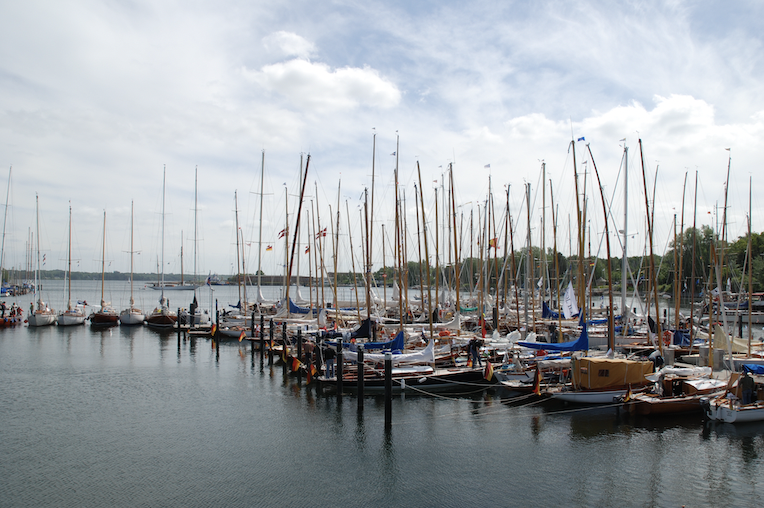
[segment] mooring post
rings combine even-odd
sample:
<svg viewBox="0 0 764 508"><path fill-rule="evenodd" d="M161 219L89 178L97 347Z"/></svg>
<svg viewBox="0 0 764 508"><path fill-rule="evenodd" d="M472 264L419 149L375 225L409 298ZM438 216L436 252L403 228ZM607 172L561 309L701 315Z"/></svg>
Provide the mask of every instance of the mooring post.
<svg viewBox="0 0 764 508"><path fill-rule="evenodd" d="M392 352L386 352L385 357L385 428L390 430L392 422Z"/></svg>
<svg viewBox="0 0 764 508"><path fill-rule="evenodd" d="M274 323L273 319L270 319L269 324L269 338L270 342L269 347L269 366L273 365L273 352L274 328Z"/></svg>
<svg viewBox="0 0 764 508"><path fill-rule="evenodd" d="M359 411L362 411L364 406L364 348L361 344L357 352L357 406Z"/></svg>
<svg viewBox="0 0 764 508"><path fill-rule="evenodd" d="M264 317L262 314L260 317L260 327L259 331L260 345L260 351L261 363L263 359L265 351L264 330Z"/></svg>
<svg viewBox="0 0 764 508"><path fill-rule="evenodd" d="M335 368L337 379L337 395L338 399L342 399L343 383L343 350L342 337L339 337L337 348L336 361L336 368Z"/></svg>
<svg viewBox="0 0 764 508"><path fill-rule="evenodd" d="M493 309L493 328L494 330L498 330L499 324L499 311L498 306L494 306Z"/></svg>
<svg viewBox="0 0 764 508"><path fill-rule="evenodd" d="M298 328L297 333L297 358L300 363L302 363L302 333L301 328ZM301 372L302 372L299 368L299 364L298 367L298 377L301 381Z"/></svg>
<svg viewBox="0 0 764 508"><path fill-rule="evenodd" d="M180 347L181 339L181 321L180 316L181 316L180 312L180 308L178 308L176 316L177 332L178 347L179 345Z"/></svg>

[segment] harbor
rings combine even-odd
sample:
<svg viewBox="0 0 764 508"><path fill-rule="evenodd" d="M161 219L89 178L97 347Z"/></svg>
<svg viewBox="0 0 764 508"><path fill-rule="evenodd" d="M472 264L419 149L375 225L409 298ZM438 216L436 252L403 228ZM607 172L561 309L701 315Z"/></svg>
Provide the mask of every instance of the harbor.
<svg viewBox="0 0 764 508"><path fill-rule="evenodd" d="M519 400L498 386L480 388L468 393L421 394L411 389L392 397L392 426L385 427L385 396L366 394L362 411L351 392L342 397L291 372L276 356L272 365L245 341L223 341L213 349L211 339L178 338L174 331L157 332L147 327L49 327L11 327L0 331L0 352L3 410L0 417L5 452L0 464L4 480L0 493L4 505L69 506L192 506L219 505L298 506L317 502L355 506L462 506L488 503L569 506L609 505L616 495L621 506L717 506L721 504L748 506L760 504L764 495L764 424L739 425L705 422L700 415L632 416L617 403L597 407ZM235 288L215 289L220 306L236 298ZM109 290L116 302L130 294L124 282ZM75 284L83 295L98 294L97 282ZM136 299L157 297L155 291L143 290Z"/></svg>

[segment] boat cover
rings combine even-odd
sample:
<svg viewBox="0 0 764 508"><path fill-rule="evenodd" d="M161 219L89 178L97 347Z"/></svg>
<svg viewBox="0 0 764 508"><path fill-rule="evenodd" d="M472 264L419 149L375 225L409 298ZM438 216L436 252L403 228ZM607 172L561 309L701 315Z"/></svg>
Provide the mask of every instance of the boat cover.
<svg viewBox="0 0 764 508"><path fill-rule="evenodd" d="M764 365L752 364L743 364L743 370L750 373L758 375L764 375Z"/></svg>
<svg viewBox="0 0 764 508"><path fill-rule="evenodd" d="M559 343L534 342L520 341L516 343L521 346L533 349L553 351L570 351L589 350L589 340L588 333L585 326L584 326L578 339L574 341Z"/></svg>
<svg viewBox="0 0 764 508"><path fill-rule="evenodd" d="M430 340L424 349L416 352L410 353L392 354L392 360L393 364L408 363L434 363L435 359L434 352L434 341ZM381 353L369 353L364 355L364 361L371 362L385 362L385 354ZM357 353L350 351L344 352L345 358L351 361L357 361Z"/></svg>
<svg viewBox="0 0 764 508"><path fill-rule="evenodd" d="M640 386L650 383L646 376L653 372L653 361L636 361L623 359L603 358L584 357L573 360L573 384L576 388L588 390L593 389L599 390L613 388L624 388L630 386Z"/></svg>
<svg viewBox="0 0 764 508"><path fill-rule="evenodd" d="M364 349L368 350L375 349L379 349L404 350L404 335L403 331L399 331L393 340L386 342L370 342L364 343Z"/></svg>

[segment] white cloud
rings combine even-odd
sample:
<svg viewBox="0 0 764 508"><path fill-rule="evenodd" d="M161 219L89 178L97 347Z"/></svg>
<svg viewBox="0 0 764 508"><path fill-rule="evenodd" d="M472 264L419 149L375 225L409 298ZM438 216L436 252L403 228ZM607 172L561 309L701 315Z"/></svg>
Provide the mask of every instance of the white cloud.
<svg viewBox="0 0 764 508"><path fill-rule="evenodd" d="M277 31L263 38L263 46L268 50L286 57L297 57L307 59L315 52L315 45L311 42L300 36L294 33L283 31Z"/></svg>
<svg viewBox="0 0 764 508"><path fill-rule="evenodd" d="M315 63L301 59L293 59L286 62L267 65L258 72L244 71L246 75L259 84L270 93L280 95L286 99L291 106L299 108L308 108L314 112L325 112L337 110L348 110L358 107L391 108L401 101L401 93L394 83L380 76L378 71L369 67L345 67L333 70L327 64Z"/></svg>

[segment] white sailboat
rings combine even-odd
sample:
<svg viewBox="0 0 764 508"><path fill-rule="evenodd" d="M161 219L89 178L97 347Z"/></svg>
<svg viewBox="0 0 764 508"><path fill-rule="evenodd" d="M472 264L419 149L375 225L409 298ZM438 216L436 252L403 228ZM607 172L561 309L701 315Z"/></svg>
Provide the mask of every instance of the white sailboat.
<svg viewBox="0 0 764 508"><path fill-rule="evenodd" d="M71 240L72 218L72 211L70 205L69 210L69 228L68 251L68 270L67 277L68 299L67 309L61 312L57 317L57 322L59 326L68 326L84 324L85 318L85 314L83 306L80 305L72 306L71 295Z"/></svg>
<svg viewBox="0 0 764 508"><path fill-rule="evenodd" d="M36 228L37 242L36 244L37 256L34 274L34 297L33 301L37 304L32 304L28 318L28 325L34 327L52 325L56 319L55 311L49 308L47 304L42 299L41 285L39 276L40 266L39 227L39 198L36 194Z"/></svg>
<svg viewBox="0 0 764 508"><path fill-rule="evenodd" d="M133 233L134 211L134 203L131 202L131 237L130 254L131 260L130 264L131 268L130 277L130 303L129 307L121 311L119 318L122 325L136 325L143 324L145 317L143 311L135 306L133 291L134 251L134 237Z"/></svg>

